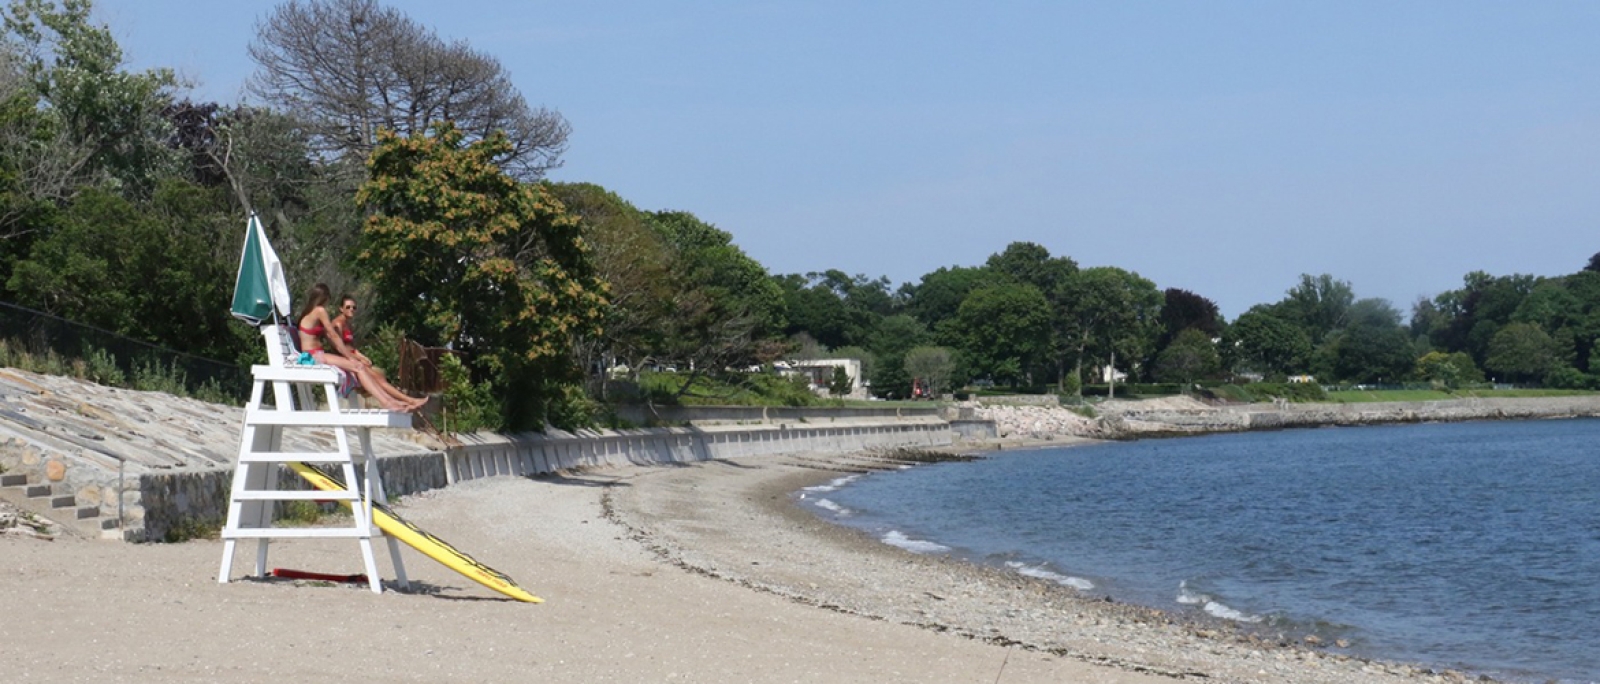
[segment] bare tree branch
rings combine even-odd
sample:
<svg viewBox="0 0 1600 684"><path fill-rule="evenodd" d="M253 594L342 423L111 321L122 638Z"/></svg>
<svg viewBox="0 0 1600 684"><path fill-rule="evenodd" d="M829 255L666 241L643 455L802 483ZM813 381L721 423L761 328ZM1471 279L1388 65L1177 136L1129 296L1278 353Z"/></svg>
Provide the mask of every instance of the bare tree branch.
<svg viewBox="0 0 1600 684"><path fill-rule="evenodd" d="M320 153L365 158L375 144L377 130L386 127L404 136L424 134L433 123L450 120L471 139L481 139L503 130L511 144L511 151L498 163L519 180L535 180L559 165L571 127L557 112L529 107L498 60L476 51L462 41L447 43L397 10L382 7L374 0L289 0L257 26L258 36L248 49L259 68L249 88L274 106L309 118Z"/></svg>

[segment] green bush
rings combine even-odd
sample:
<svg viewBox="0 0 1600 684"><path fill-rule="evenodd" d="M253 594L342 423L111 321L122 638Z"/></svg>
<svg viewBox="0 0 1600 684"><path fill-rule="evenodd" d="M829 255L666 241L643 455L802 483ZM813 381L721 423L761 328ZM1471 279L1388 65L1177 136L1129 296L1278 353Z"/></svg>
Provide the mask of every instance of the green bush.
<svg viewBox="0 0 1600 684"><path fill-rule="evenodd" d="M361 342L361 351L372 361L374 366L389 374L391 382L398 381L399 365L399 345L404 336L398 327L386 323Z"/></svg>
<svg viewBox="0 0 1600 684"><path fill-rule="evenodd" d="M163 366L158 360L136 362L131 380L131 388L137 390L162 392L178 396L188 396L185 373L176 367L175 363L170 366Z"/></svg>
<svg viewBox="0 0 1600 684"><path fill-rule="evenodd" d="M127 380L126 375L109 353L102 349L89 347L87 356L83 364L83 373L79 378L99 384L110 386L124 386Z"/></svg>
<svg viewBox="0 0 1600 684"><path fill-rule="evenodd" d="M448 432L467 433L482 429L497 430L501 427L501 405L495 396L493 387L489 382L473 383L469 370L454 354L445 354L441 362L441 374L445 388L443 399L445 410L445 425L441 426Z"/></svg>
<svg viewBox="0 0 1600 684"><path fill-rule="evenodd" d="M667 405L815 406L826 402L810 390L808 381L802 376L785 376L769 373L731 373L724 376L715 376L687 373L641 372L638 384L641 395L653 403ZM685 382L690 384L685 391Z"/></svg>
<svg viewBox="0 0 1600 684"><path fill-rule="evenodd" d="M312 501L297 500L282 502L277 521L278 523L290 526L305 526L314 524L321 520L326 513L322 505Z"/></svg>
<svg viewBox="0 0 1600 684"><path fill-rule="evenodd" d="M1555 389L1595 389L1600 388L1600 377L1587 374L1570 367L1561 367L1548 372L1542 380L1545 387Z"/></svg>
<svg viewBox="0 0 1600 684"><path fill-rule="evenodd" d="M222 520L213 518L182 518L166 530L162 540L167 543L178 543L202 539L213 540L218 538L223 525Z"/></svg>

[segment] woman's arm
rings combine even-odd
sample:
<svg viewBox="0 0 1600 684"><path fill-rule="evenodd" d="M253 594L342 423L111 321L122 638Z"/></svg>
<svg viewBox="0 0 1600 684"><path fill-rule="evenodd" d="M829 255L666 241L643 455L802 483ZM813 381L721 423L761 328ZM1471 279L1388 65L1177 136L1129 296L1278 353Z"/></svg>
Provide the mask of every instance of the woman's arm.
<svg viewBox="0 0 1600 684"><path fill-rule="evenodd" d="M349 325L347 320L346 322L335 327L331 323L328 329L330 333L329 337L337 341L338 348L341 354L347 357L360 362L369 367L373 365L370 359L353 346L345 343L343 334L345 325Z"/></svg>

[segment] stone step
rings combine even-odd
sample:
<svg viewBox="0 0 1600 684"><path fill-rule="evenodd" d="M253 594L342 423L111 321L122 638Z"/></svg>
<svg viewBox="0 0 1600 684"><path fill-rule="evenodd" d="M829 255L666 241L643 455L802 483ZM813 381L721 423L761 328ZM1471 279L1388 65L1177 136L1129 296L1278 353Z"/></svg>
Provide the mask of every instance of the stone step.
<svg viewBox="0 0 1600 684"><path fill-rule="evenodd" d="M92 518L96 518L100 516L100 507L96 505L94 506L80 506L76 508L75 513L77 519L82 520Z"/></svg>
<svg viewBox="0 0 1600 684"><path fill-rule="evenodd" d="M47 497L52 494L52 488L48 485L28 485L25 490L25 496L29 498L36 498Z"/></svg>
<svg viewBox="0 0 1600 684"><path fill-rule="evenodd" d="M63 495L61 496L52 496L50 499L50 506L52 509L71 508L76 506L75 496L71 495Z"/></svg>
<svg viewBox="0 0 1600 684"><path fill-rule="evenodd" d="M27 479L25 474L0 474L0 487L26 486Z"/></svg>

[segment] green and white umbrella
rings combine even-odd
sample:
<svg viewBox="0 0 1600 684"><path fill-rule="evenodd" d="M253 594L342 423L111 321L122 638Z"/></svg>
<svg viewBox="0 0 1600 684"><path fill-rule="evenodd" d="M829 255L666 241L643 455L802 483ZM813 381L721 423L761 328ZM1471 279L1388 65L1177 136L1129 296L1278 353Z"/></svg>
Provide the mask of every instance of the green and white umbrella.
<svg viewBox="0 0 1600 684"><path fill-rule="evenodd" d="M273 249L257 216L253 212L248 220L247 234L238 272L231 311L233 316L256 327L273 320L275 309L278 316L287 318L291 311L289 293L281 262Z"/></svg>

